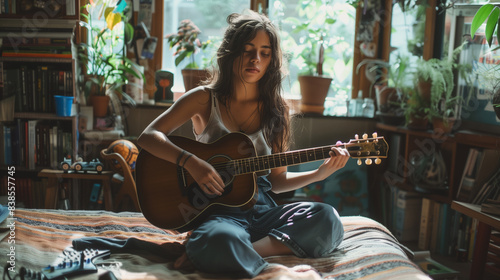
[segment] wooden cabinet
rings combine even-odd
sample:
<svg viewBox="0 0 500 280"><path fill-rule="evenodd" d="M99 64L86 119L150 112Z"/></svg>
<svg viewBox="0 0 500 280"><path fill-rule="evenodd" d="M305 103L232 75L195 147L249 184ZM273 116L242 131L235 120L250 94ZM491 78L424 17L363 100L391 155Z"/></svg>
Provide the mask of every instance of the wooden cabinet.
<svg viewBox="0 0 500 280"><path fill-rule="evenodd" d="M475 216L461 210L456 205L469 205L476 209L480 209L480 205L468 204L475 195L469 195L464 202L457 202L459 190L463 191L462 178L465 174L470 151L477 150L493 155L493 163L497 164L500 160L500 135L461 130L449 135L439 135L429 131L419 131L377 123L378 134L384 136L389 144L389 156L386 162L372 174L374 185L378 191L372 199L375 211L374 216L391 229L397 238L410 236L405 233L408 221L412 223L411 229L414 234L409 238L401 241L414 250L419 251L429 250L432 254L447 257L453 262L466 262L479 257L478 252L484 252L488 244L487 240L483 240L478 248L477 238L489 238L489 229L484 230L484 225L477 221L478 217L488 216L477 210ZM430 168L423 166L421 162L414 162L415 158L428 156L431 160L438 157L442 156L444 180L444 188L440 190L418 186L421 182L416 174L419 169L426 171L424 175L429 176L435 176L439 172L438 165L434 165ZM474 260L473 270L484 264L484 253L479 262ZM409 206L410 198L404 198L412 194L413 202L420 200L420 204L414 207ZM494 175L490 172L483 180ZM477 184L476 186L483 188L483 184ZM490 169L499 170L493 165Z"/></svg>
<svg viewBox="0 0 500 280"><path fill-rule="evenodd" d="M500 150L500 135L480 133L460 130L453 134L436 134L431 131L423 131L411 130L404 127L392 126L378 123L376 127L380 135L384 135L388 141L390 146L390 155L387 163L383 168L383 174L379 174L379 179L388 180L396 184L400 188L408 190L415 190L415 186L413 178L415 171L412 161L419 157L441 154L444 161L445 173L445 190L440 192L434 192L430 191L422 195L438 201L450 204L455 199L464 170L469 149L473 147L487 149ZM397 168L391 170L391 164Z"/></svg>

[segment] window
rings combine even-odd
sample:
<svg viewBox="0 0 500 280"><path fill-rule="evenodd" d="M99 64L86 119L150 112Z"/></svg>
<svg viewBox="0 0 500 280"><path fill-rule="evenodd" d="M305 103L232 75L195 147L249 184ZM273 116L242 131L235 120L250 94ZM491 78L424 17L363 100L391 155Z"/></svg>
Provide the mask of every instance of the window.
<svg viewBox="0 0 500 280"><path fill-rule="evenodd" d="M334 78L329 94L331 99L336 97L344 100L350 95L352 80L352 66L354 47L355 9L344 0L269 0L268 16L280 29L283 43L282 48L289 58L289 75L283 84L286 97L299 99L300 93L297 77L305 68L305 61L300 59L309 47L305 42L310 36L307 29L300 32L294 32L296 19L303 22L312 20L313 24L309 27L324 30L325 59L323 68L324 74ZM201 41L211 40L214 44L201 53L196 55L196 63L199 65L211 60L227 25L226 18L230 13L243 11L250 8L251 0L164 0L164 35L176 32L180 21L184 19L191 19L202 32L200 36ZM176 67L172 49L170 49L169 42L164 37L162 69L175 73L173 92L184 92L181 70L189 61L185 61ZM326 18L334 20L328 24L324 24ZM313 50L311 54L315 57L319 50Z"/></svg>
<svg viewBox="0 0 500 280"><path fill-rule="evenodd" d="M343 0L269 0L269 15L272 21L280 28L284 51L289 57L289 76L283 86L287 97L299 99L300 93L297 77L299 74L312 73L308 70L314 70L319 57L319 46L317 42L323 38L324 52L323 74L332 77L333 81L328 95L330 100L336 99L344 104L351 92L355 26L355 8Z"/></svg>
<svg viewBox="0 0 500 280"><path fill-rule="evenodd" d="M164 35L166 35L177 32L177 28L180 22L185 19L190 19L201 31L199 39L203 42L210 40L214 42L201 53L196 54L195 58L198 65L203 65L210 62L216 51L219 42L222 37L227 25L226 19L229 14L236 12L240 13L250 8L250 0L213 0L209 1L203 0L165 0L164 5ZM184 92L184 86L182 78L181 70L189 61L183 61L177 68L175 65L175 58L167 40L163 37L163 54L162 69L174 73L174 84L172 90L175 92Z"/></svg>

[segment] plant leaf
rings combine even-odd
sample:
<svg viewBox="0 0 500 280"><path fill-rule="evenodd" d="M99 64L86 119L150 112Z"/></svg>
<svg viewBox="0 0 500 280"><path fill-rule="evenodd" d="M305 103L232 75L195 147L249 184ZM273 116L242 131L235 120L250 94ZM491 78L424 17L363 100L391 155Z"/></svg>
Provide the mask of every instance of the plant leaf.
<svg viewBox="0 0 500 280"><path fill-rule="evenodd" d="M495 6L491 4L485 4L477 11L472 21L471 26L471 34L473 38L475 34L475 33L478 29L486 20Z"/></svg>
<svg viewBox="0 0 500 280"><path fill-rule="evenodd" d="M105 11L105 17L108 29L112 30L122 19L121 20L121 15L118 13L114 13L113 10L115 9L108 7Z"/></svg>
<svg viewBox="0 0 500 280"><path fill-rule="evenodd" d="M498 20L500 13L500 9L497 7L495 7L490 14L486 24L485 35L486 38L488 42L488 45L491 47L494 31L495 31Z"/></svg>
<svg viewBox="0 0 500 280"><path fill-rule="evenodd" d="M175 61L175 66L178 66L186 56L188 54L185 52L180 53L176 58Z"/></svg>

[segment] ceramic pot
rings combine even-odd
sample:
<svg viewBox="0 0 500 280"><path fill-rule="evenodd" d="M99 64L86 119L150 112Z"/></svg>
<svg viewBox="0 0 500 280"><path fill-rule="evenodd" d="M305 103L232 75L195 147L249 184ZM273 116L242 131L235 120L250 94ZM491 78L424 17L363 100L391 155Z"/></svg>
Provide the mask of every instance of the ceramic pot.
<svg viewBox="0 0 500 280"><path fill-rule="evenodd" d="M425 104L430 104L431 96L431 88L432 84L431 82L426 80L424 81L423 81L419 79L417 85L417 89L421 96L424 103Z"/></svg>
<svg viewBox="0 0 500 280"><path fill-rule="evenodd" d="M454 125L456 121L454 118L450 118L446 120L441 118L433 118L432 122L433 128L434 133L439 134L448 134L452 132L454 128Z"/></svg>
<svg viewBox="0 0 500 280"><path fill-rule="evenodd" d="M300 84L301 98L301 102L303 106L301 106L301 110L306 113L308 109L315 108L311 112L317 113L319 112L318 108L324 108L324 103L330 87L332 80L333 79L325 77L317 76L299 76L298 80Z"/></svg>
<svg viewBox="0 0 500 280"><path fill-rule="evenodd" d="M204 69L184 69L180 72L182 72L184 85L185 87L185 92L186 92L200 85L202 81L206 80L209 76L208 70Z"/></svg>
<svg viewBox="0 0 500 280"><path fill-rule="evenodd" d="M90 97L90 102L93 108L94 116L95 117L103 117L107 116L108 109L110 98L108 95L100 96L102 95L93 95L91 96Z"/></svg>
<svg viewBox="0 0 500 280"><path fill-rule="evenodd" d="M395 106L391 103L399 101L398 100L398 93L396 88L392 87L383 86L379 85L375 85L374 88L375 88L377 107L378 107L378 111L382 113L386 113L390 111L391 107Z"/></svg>

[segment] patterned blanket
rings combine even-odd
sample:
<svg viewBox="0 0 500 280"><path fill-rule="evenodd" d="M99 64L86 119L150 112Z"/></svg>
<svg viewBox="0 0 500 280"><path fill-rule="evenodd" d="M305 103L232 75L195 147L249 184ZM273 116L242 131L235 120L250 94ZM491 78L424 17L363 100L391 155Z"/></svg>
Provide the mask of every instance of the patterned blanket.
<svg viewBox="0 0 500 280"><path fill-rule="evenodd" d="M102 211L80 211L34 210L16 210L14 237L10 234L0 242L0 259L7 259L2 262L2 274L6 261L10 259L14 248L16 271L21 267L37 270L54 263L64 250L73 246L73 240L96 237L101 238L127 240L135 239L154 246L131 249L112 250L110 258L96 261L100 273L84 277L86 279L96 279L106 271L111 271L119 279L213 279L214 275L207 275L197 272L183 272L172 269L173 260L183 252L182 244L187 235L172 231L161 230L148 223L141 213L125 212L118 213ZM366 217L352 216L354 217L342 217L345 231L345 237L339 248L329 258L307 259L290 256L274 256L266 259L271 265L254 279L410 279L430 279L409 258L411 252L401 245L383 225ZM8 240L15 240L14 244L9 244Z"/></svg>

